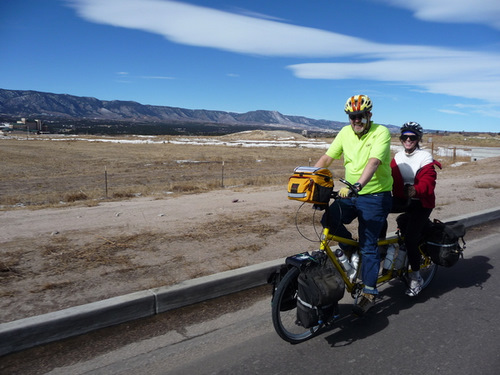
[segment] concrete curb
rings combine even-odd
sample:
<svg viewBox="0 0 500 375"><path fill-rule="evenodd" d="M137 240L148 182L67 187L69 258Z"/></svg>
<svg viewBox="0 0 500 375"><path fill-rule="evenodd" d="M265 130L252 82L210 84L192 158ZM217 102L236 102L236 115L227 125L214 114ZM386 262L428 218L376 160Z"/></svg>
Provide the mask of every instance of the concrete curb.
<svg viewBox="0 0 500 375"><path fill-rule="evenodd" d="M284 263L284 258L272 261L185 281L169 287L161 287L133 293L58 311L5 323L0 324L0 356L86 333L102 328L150 316L211 299L267 284L267 276L278 266Z"/></svg>
<svg viewBox="0 0 500 375"><path fill-rule="evenodd" d="M153 315L155 311L153 294L147 290L139 292L62 310L37 316L6 323L0 325L0 356L39 345L67 338L116 324Z"/></svg>
<svg viewBox="0 0 500 375"><path fill-rule="evenodd" d="M284 263L284 258L182 282L174 286L157 288L133 293L37 316L0 324L0 356L93 331L98 329L157 314L210 299L234 293L266 284L268 275L278 266ZM467 228L483 224L500 218L500 208L495 208L468 215L464 215L446 220L447 221L457 220L463 222Z"/></svg>

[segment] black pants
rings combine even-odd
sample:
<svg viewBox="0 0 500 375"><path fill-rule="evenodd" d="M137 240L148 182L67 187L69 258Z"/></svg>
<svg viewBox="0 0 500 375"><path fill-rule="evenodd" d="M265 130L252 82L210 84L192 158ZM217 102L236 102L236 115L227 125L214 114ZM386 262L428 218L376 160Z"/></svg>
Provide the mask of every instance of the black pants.
<svg viewBox="0 0 500 375"><path fill-rule="evenodd" d="M404 213L397 217L398 226L404 238L405 245L407 250L408 258L412 271L418 271L420 268L420 255L418 247L422 237L423 231L428 222L431 213L433 209L431 208L424 208L419 200L412 200L409 206Z"/></svg>

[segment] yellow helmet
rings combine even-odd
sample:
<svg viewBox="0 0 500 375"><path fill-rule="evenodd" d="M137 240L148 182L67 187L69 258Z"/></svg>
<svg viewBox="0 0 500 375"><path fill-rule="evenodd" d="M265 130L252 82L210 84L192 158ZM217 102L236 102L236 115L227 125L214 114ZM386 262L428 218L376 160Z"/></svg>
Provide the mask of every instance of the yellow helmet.
<svg viewBox="0 0 500 375"><path fill-rule="evenodd" d="M344 110L348 114L358 114L368 112L370 112L373 106L371 99L365 95L355 95L347 99Z"/></svg>

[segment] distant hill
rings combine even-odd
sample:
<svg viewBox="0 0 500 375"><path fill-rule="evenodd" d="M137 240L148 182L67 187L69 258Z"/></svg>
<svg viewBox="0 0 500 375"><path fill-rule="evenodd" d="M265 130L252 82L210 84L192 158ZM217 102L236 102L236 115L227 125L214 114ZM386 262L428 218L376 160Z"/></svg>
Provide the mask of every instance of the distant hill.
<svg viewBox="0 0 500 375"><path fill-rule="evenodd" d="M240 126L258 126L287 129L317 131L329 131L338 130L347 123L332 121L311 119L306 117L284 115L276 111L257 110L244 113L237 113L212 110L194 110L174 107L146 105L131 101L121 101L117 100L105 101L90 97L81 97L65 94L58 94L33 91L0 89L0 116L48 120L74 120L115 121L148 124L181 123L185 125L190 123L203 124L223 124L226 128L231 125Z"/></svg>

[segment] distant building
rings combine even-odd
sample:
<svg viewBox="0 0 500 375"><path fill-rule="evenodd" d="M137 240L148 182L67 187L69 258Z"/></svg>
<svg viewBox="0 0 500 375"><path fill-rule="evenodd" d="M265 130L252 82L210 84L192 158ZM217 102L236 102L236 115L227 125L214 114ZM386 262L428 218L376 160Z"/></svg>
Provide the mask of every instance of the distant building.
<svg viewBox="0 0 500 375"><path fill-rule="evenodd" d="M13 130L13 125L9 123L3 123L1 124L0 125L0 134L6 135Z"/></svg>
<svg viewBox="0 0 500 375"><path fill-rule="evenodd" d="M44 125L42 120L35 119L34 121L30 121L25 118L21 118L21 120L17 121L15 125L14 124L14 129L23 130L40 133L49 131L46 125Z"/></svg>

